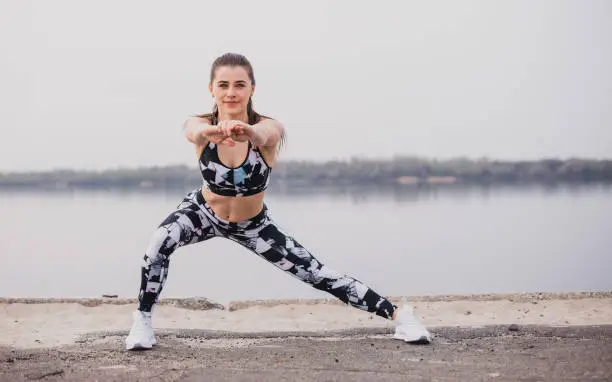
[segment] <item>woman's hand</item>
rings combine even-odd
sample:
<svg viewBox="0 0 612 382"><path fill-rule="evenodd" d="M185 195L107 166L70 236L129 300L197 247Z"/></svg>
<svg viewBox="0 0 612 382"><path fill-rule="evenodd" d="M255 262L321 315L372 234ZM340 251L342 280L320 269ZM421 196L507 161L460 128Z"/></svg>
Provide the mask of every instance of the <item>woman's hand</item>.
<svg viewBox="0 0 612 382"><path fill-rule="evenodd" d="M231 137L232 140L238 142L243 142L250 141L256 147L262 146L265 142L265 138L260 134L257 131L254 127L248 124L241 121L232 120L228 121L220 121L221 128L225 135Z"/></svg>
<svg viewBox="0 0 612 382"><path fill-rule="evenodd" d="M278 121L271 119L265 119L254 125L250 125L241 121L231 120L220 121L217 125L211 125L209 119L197 117L192 117L184 123L184 129L187 139L200 147L209 141L218 144L230 146L235 146L235 142L242 142L251 141L255 147L273 147L281 140L284 129L283 125Z"/></svg>
<svg viewBox="0 0 612 382"><path fill-rule="evenodd" d="M231 134L226 134L226 130L221 122L217 126L207 126L202 129L200 133L202 137L206 140L214 143L218 145L226 145L231 147L235 146L235 142L231 139Z"/></svg>
<svg viewBox="0 0 612 382"><path fill-rule="evenodd" d="M186 138L191 142L198 146L202 146L208 142L212 142L229 146L235 146L235 143L225 135L220 125L211 125L210 119L198 117L191 117L183 125Z"/></svg>

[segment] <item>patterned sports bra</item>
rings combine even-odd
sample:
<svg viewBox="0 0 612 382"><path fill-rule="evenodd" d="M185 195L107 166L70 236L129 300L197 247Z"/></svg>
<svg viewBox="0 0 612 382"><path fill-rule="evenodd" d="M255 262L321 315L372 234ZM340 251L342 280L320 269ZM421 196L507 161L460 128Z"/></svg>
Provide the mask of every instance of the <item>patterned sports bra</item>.
<svg viewBox="0 0 612 382"><path fill-rule="evenodd" d="M248 151L245 159L239 166L234 168L225 166L219 159L218 148L215 143L209 142L203 151L199 159L199 166L202 174L204 186L213 193L225 196L247 196L256 194L265 190L268 186L271 169L266 162L258 148L253 148L250 141L248 144Z"/></svg>

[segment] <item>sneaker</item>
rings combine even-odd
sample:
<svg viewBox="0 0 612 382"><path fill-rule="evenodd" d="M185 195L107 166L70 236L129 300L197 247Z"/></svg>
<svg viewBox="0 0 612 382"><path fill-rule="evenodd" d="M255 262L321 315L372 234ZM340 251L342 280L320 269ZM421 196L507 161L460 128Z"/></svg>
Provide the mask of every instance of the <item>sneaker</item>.
<svg viewBox="0 0 612 382"><path fill-rule="evenodd" d="M395 320L398 322L393 338L405 341L405 342L413 344L429 344L431 341L431 335L428 330L424 327L414 315L412 308L408 306L405 306L398 310Z"/></svg>
<svg viewBox="0 0 612 382"><path fill-rule="evenodd" d="M133 314L134 321L129 334L125 340L127 350L151 349L156 343L156 339L152 327L151 313L147 312L135 311Z"/></svg>

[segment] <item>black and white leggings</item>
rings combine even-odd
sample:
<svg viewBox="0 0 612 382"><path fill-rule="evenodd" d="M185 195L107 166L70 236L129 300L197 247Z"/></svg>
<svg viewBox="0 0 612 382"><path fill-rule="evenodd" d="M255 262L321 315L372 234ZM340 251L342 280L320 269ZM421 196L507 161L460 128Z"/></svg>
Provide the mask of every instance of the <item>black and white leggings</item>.
<svg viewBox="0 0 612 382"><path fill-rule="evenodd" d="M385 318L392 318L395 307L389 301L355 278L340 274L324 265L314 257L293 238L282 231L272 220L265 205L262 211L253 218L239 222L229 222L218 218L205 200L199 188L189 193L178 206L160 225L154 233L144 257L139 298L139 310L149 312L157 301L167 277L170 256L178 247L203 241L215 237L223 237L235 241L284 271L320 290L328 292L342 301L360 309L375 313Z"/></svg>

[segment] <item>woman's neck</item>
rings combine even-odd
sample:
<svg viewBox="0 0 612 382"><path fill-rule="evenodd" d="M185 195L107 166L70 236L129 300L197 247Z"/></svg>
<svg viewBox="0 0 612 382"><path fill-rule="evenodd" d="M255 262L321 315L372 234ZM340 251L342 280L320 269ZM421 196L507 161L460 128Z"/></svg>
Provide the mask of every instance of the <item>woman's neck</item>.
<svg viewBox="0 0 612 382"><path fill-rule="evenodd" d="M248 115L246 112L237 114L228 113L220 111L219 110L218 119L219 121L224 120L234 120L241 121L245 123L248 123Z"/></svg>

